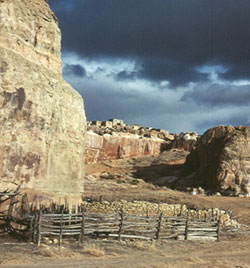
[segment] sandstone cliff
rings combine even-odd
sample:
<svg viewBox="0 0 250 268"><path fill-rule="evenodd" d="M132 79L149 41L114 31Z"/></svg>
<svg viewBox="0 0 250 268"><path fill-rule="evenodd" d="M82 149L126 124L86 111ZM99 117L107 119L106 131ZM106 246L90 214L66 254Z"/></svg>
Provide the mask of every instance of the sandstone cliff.
<svg viewBox="0 0 250 268"><path fill-rule="evenodd" d="M158 138L147 138L141 137L137 135L128 133L115 133L109 134L99 135L93 132L88 131L86 134L86 163L93 163L109 159L116 159L127 158L138 157L146 155L153 155L160 154L162 147L167 143L163 140Z"/></svg>
<svg viewBox="0 0 250 268"><path fill-rule="evenodd" d="M175 148L190 151L195 146L198 135L195 133L170 134L167 130L150 128L137 125L131 125L125 124L122 120L114 119L107 121L92 121L88 122L88 130L86 136L86 164L94 163L109 159L115 159L139 157L147 155L157 155L166 150Z"/></svg>
<svg viewBox="0 0 250 268"><path fill-rule="evenodd" d="M138 157L146 155L155 155L159 154L168 147L171 141L175 139L175 135L170 134L165 130L155 129L134 125L124 124L122 120L115 119L101 122L99 121L88 122L88 130L86 136L86 164L94 163L109 159L116 159Z"/></svg>
<svg viewBox="0 0 250 268"><path fill-rule="evenodd" d="M219 126L208 130L199 138L196 145L196 149L191 152L186 161L186 168L187 174L192 174L196 184L209 188L213 188L222 191L230 191L235 194L240 193L250 193L250 127L245 127Z"/></svg>
<svg viewBox="0 0 250 268"><path fill-rule="evenodd" d="M0 184L4 187L17 183L23 182L23 187L41 192L55 192L59 194L75 194L83 191L84 168L84 139L86 128L86 123L82 98L69 84L64 81L61 75L61 37L56 18L45 0L9 0L0 2Z"/></svg>

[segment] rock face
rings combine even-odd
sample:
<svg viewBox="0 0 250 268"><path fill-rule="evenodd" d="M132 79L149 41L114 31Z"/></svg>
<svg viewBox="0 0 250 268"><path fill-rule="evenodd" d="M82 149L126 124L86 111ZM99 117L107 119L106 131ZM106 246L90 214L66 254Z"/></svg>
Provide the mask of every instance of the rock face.
<svg viewBox="0 0 250 268"><path fill-rule="evenodd" d="M208 130L199 138L196 145L196 149L191 152L186 161L186 168L187 174L192 174L195 179L195 183L208 188L212 188L223 191L230 191L234 193L250 193L250 126L245 127L219 126Z"/></svg>
<svg viewBox="0 0 250 268"><path fill-rule="evenodd" d="M125 124L122 120L116 119L111 119L108 121L92 121L88 122L88 130L86 136L86 164L94 163L109 159L116 159L138 157L149 155L158 155L164 151L171 149L180 149L186 151L190 151L195 146L198 136L195 132L191 133L170 134L167 130L150 128L137 125L133 125Z"/></svg>
<svg viewBox="0 0 250 268"><path fill-rule="evenodd" d="M198 134L195 132L187 133L181 132L175 139L172 144L172 148L182 149L186 151L191 151L195 146L198 138Z"/></svg>
<svg viewBox="0 0 250 268"><path fill-rule="evenodd" d="M86 122L82 98L69 84L64 81L61 75L61 36L56 19L45 0L2 0L0 4L0 164L0 184L12 185L10 184L23 182L23 187L41 192L55 192L59 194L75 194L83 191L84 165L84 139L86 128Z"/></svg>
<svg viewBox="0 0 250 268"><path fill-rule="evenodd" d="M94 163L109 159L114 159L127 158L138 157L146 155L155 155L159 154L166 143L167 142L163 140L158 138L146 138L139 136L135 134L125 133L116 133L100 135L90 131L86 132L86 163Z"/></svg>

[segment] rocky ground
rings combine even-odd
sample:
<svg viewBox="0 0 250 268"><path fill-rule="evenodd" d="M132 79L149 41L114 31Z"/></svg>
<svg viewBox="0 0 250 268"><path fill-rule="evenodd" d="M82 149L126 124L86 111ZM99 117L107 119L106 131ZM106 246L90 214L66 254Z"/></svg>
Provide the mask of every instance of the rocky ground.
<svg viewBox="0 0 250 268"><path fill-rule="evenodd" d="M103 200L113 201L122 199L130 201L137 200L142 200L159 203L160 202L176 204L185 204L190 207L204 209L216 207L226 210L232 210L233 216L238 219L243 223L250 225L250 199L242 197L231 197L211 195L191 195L191 188L189 192L184 192L171 189L165 186L157 186L169 183L165 178L178 177L183 168L183 164L188 153L181 150L174 149L157 156L146 156L138 158L128 159L110 160L86 166L86 173L87 177L85 185L85 195L97 201L102 197Z"/></svg>

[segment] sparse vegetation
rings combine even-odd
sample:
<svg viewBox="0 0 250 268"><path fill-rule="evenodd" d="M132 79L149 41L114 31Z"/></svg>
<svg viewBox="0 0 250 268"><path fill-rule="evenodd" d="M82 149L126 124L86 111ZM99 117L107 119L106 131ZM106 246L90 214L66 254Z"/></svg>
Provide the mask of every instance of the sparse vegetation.
<svg viewBox="0 0 250 268"><path fill-rule="evenodd" d="M155 242L155 240L153 240L149 242L138 240L134 240L136 241L126 241L128 245L135 249L138 249L139 250L151 252L156 251Z"/></svg>
<svg viewBox="0 0 250 268"><path fill-rule="evenodd" d="M82 254L83 253L91 256L98 257L104 257L105 255L105 251L97 245L95 244L85 244L83 248Z"/></svg>

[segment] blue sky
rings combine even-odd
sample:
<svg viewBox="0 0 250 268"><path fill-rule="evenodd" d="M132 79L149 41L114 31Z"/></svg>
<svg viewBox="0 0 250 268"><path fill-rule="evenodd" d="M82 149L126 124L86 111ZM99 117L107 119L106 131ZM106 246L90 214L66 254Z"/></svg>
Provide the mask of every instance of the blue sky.
<svg viewBox="0 0 250 268"><path fill-rule="evenodd" d="M250 1L246 0L188 0L66 0L53 0L48 1L59 20L59 25L62 32L62 56L64 64L63 71L64 77L84 98L87 120L106 120L110 118L120 118L126 122L167 129L171 132L178 133L182 131L196 131L201 134L208 128L221 124L244 125L249 125L250 119Z"/></svg>

